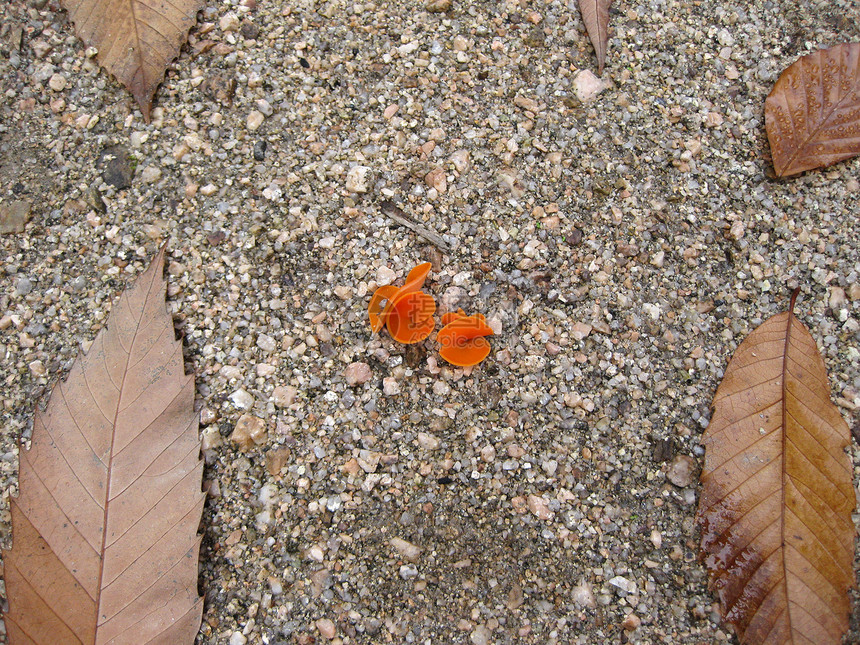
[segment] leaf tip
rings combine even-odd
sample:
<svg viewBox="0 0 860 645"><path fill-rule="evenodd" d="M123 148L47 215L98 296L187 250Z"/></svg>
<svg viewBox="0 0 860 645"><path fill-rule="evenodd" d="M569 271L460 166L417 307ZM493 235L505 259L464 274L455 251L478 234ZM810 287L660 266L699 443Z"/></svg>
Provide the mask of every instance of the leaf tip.
<svg viewBox="0 0 860 645"><path fill-rule="evenodd" d="M789 307L789 312L793 314L796 300L800 292L800 285L794 289L794 290L791 296Z"/></svg>

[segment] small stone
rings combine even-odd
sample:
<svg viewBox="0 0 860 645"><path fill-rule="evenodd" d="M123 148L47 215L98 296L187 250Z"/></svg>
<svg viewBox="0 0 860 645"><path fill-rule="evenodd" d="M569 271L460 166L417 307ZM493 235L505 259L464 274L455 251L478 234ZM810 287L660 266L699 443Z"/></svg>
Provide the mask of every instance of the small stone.
<svg viewBox="0 0 860 645"><path fill-rule="evenodd" d="M441 167L428 172L425 176L425 183L431 188L435 188L439 194L445 193L447 189L447 181L445 171Z"/></svg>
<svg viewBox="0 0 860 645"><path fill-rule="evenodd" d="M427 0L425 7L428 12L433 13L440 13L448 11L452 5L452 0Z"/></svg>
<svg viewBox="0 0 860 645"><path fill-rule="evenodd" d="M390 120L397 112L399 110L399 106L396 104L392 104L387 106L383 112L383 116L386 120Z"/></svg>
<svg viewBox="0 0 860 645"><path fill-rule="evenodd" d="M230 637L229 645L245 645L247 642L247 638L239 631L234 631Z"/></svg>
<svg viewBox="0 0 860 645"><path fill-rule="evenodd" d="M399 574L402 579L407 580L417 577L419 573L417 568L413 565L409 564L405 564L400 566L399 570Z"/></svg>
<svg viewBox="0 0 860 645"><path fill-rule="evenodd" d="M739 220L735 220L732 224L730 228L729 235L731 239L737 241L743 238L745 233L745 229L744 224Z"/></svg>
<svg viewBox="0 0 860 645"><path fill-rule="evenodd" d="M270 450L266 453L266 468L270 475L275 476L279 475L281 471L288 463L291 455L290 449L285 447L281 447Z"/></svg>
<svg viewBox="0 0 860 645"><path fill-rule="evenodd" d="M243 389L239 389L231 394L229 398L237 408L245 410L250 409L253 405L255 400L253 396Z"/></svg>
<svg viewBox="0 0 860 645"><path fill-rule="evenodd" d="M329 641L334 638L336 634L336 626L329 618L322 618L317 620L315 624L321 636Z"/></svg>
<svg viewBox="0 0 860 645"><path fill-rule="evenodd" d="M581 607L592 608L596 607L596 603L591 586L588 582L583 581L571 590L571 596L575 603Z"/></svg>
<svg viewBox="0 0 860 645"><path fill-rule="evenodd" d="M61 74L55 72L50 78L48 83L50 88L55 91L59 92L64 90L67 85L67 81L65 77Z"/></svg>
<svg viewBox="0 0 860 645"><path fill-rule="evenodd" d="M41 360L35 360L30 362L28 366L31 373L34 377L41 377L45 375L47 371L44 364Z"/></svg>
<svg viewBox="0 0 860 645"><path fill-rule="evenodd" d="M359 451L359 455L357 459L358 464L365 473L374 473L376 470L381 457L380 453L373 451L363 449Z"/></svg>
<svg viewBox="0 0 860 645"><path fill-rule="evenodd" d="M491 632L485 625L481 624L476 627L472 632L470 636L470 639L473 645L489 645L491 636Z"/></svg>
<svg viewBox="0 0 860 645"><path fill-rule="evenodd" d="M131 155L127 148L121 145L115 145L104 149L100 154L97 161L97 167L101 168L101 176L104 182L117 190L121 190L131 186L133 175L133 171Z"/></svg>
<svg viewBox="0 0 860 645"><path fill-rule="evenodd" d="M589 70L582 70L573 78L574 90L578 99L583 103L589 102L610 86L607 82L600 79Z"/></svg>
<svg viewBox="0 0 860 645"><path fill-rule="evenodd" d="M248 115L246 122L246 128L252 132L257 130L262 124L265 119L265 117L263 113L257 110L252 110Z"/></svg>
<svg viewBox="0 0 860 645"><path fill-rule="evenodd" d="M31 293L34 286L33 281L29 278L25 276L20 276L15 282L15 291L17 295L21 296L25 296Z"/></svg>
<svg viewBox="0 0 860 645"><path fill-rule="evenodd" d="M364 384L372 378L372 371L369 365L363 362L353 362L347 366L344 372L344 377L348 386L353 387Z"/></svg>
<svg viewBox="0 0 860 645"><path fill-rule="evenodd" d="M550 520L553 516L552 510L550 510L546 501L543 497L535 495L529 495L527 499L527 505L529 510L539 519L544 520Z"/></svg>
<svg viewBox="0 0 860 645"><path fill-rule="evenodd" d="M467 172L471 167L469 152L466 150L461 149L452 153L449 159L452 164L453 164L456 171L461 174Z"/></svg>
<svg viewBox="0 0 860 645"><path fill-rule="evenodd" d="M0 204L0 234L16 233L20 233L24 231L26 225L30 218L31 205L28 201L16 200L8 203L4 203Z"/></svg>
<svg viewBox="0 0 860 645"><path fill-rule="evenodd" d="M219 21L219 25L222 31L226 32L230 32L239 30L241 24L237 15L231 12L224 15Z"/></svg>
<svg viewBox="0 0 860 645"><path fill-rule="evenodd" d="M260 445L265 443L267 439L267 433L265 421L258 417L252 415L244 414L237 421L233 431L230 436L230 440L244 450L250 449L255 445Z"/></svg>
<svg viewBox="0 0 860 645"><path fill-rule="evenodd" d="M219 189L213 184L209 183L199 188L200 194L204 196L211 196L215 194Z"/></svg>
<svg viewBox="0 0 860 645"><path fill-rule="evenodd" d="M272 337L265 334L260 334L257 338L256 342L256 346L266 353L270 353L274 351L277 347L275 340Z"/></svg>
<svg viewBox="0 0 860 645"><path fill-rule="evenodd" d="M641 619L634 613L629 613L622 622L622 626L625 631L633 631L639 628L641 624Z"/></svg>
<svg viewBox="0 0 860 645"><path fill-rule="evenodd" d="M392 283L396 277L395 271L386 266L381 266L377 271L376 281L380 285L387 285Z"/></svg>
<svg viewBox="0 0 860 645"><path fill-rule="evenodd" d="M440 445L439 439L429 433L423 432L419 432L417 436L417 440L420 447L425 450L432 451L438 449Z"/></svg>
<svg viewBox="0 0 860 645"><path fill-rule="evenodd" d="M384 377L383 380L383 391L386 396L391 396L399 394L400 390L400 385L396 378L392 377Z"/></svg>
<svg viewBox="0 0 860 645"><path fill-rule="evenodd" d="M453 40L452 47L454 51L467 51L469 47L469 41L465 37L461 35L457 35Z"/></svg>
<svg viewBox="0 0 860 645"><path fill-rule="evenodd" d="M351 192L362 193L368 192L371 172L371 167L360 165L356 165L349 169L346 178L346 189Z"/></svg>
<svg viewBox="0 0 860 645"><path fill-rule="evenodd" d="M847 297L853 302L854 301L860 300L860 282L854 283L848 287L847 293Z"/></svg>
<svg viewBox="0 0 860 645"><path fill-rule="evenodd" d="M578 340L582 340L586 338L591 332L593 328L592 326L586 323L577 322L572 326L571 333L574 339Z"/></svg>
<svg viewBox="0 0 860 645"><path fill-rule="evenodd" d="M290 386L276 386L272 392L272 400L276 407L281 408L285 408L291 405L297 395L297 388Z"/></svg>
<svg viewBox="0 0 860 645"><path fill-rule="evenodd" d="M141 173L141 180L145 183L149 184L153 183L157 181L161 178L162 174L161 169L155 166L150 165L145 167Z"/></svg>
<svg viewBox="0 0 860 645"><path fill-rule="evenodd" d="M704 118L704 124L706 127L713 128L719 127L724 121L723 116L717 112L711 112Z"/></svg>
<svg viewBox="0 0 860 645"><path fill-rule="evenodd" d="M695 467L695 460L689 456L681 454L675 456L670 464L666 475L668 480L677 487L684 488L690 485Z"/></svg>
<svg viewBox="0 0 860 645"><path fill-rule="evenodd" d="M266 140L260 140L254 143L253 150L253 156L256 161L264 161L268 144Z"/></svg>
<svg viewBox="0 0 860 645"><path fill-rule="evenodd" d="M837 286L830 287L830 293L828 301L829 306L833 309L839 308L847 303L847 296L845 290Z"/></svg>
<svg viewBox="0 0 860 645"><path fill-rule="evenodd" d="M633 593L636 589L635 584L626 578L622 576L615 576L608 581L608 584L626 593Z"/></svg>
<svg viewBox="0 0 860 645"><path fill-rule="evenodd" d="M388 542L398 553L401 557L411 562L417 561L422 551L422 549L408 541L398 537L394 537Z"/></svg>

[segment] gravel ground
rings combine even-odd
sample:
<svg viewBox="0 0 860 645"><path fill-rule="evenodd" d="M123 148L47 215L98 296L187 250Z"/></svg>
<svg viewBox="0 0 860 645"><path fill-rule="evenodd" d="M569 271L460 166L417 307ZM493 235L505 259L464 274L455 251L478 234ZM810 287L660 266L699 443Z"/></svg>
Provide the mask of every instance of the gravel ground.
<svg viewBox="0 0 860 645"><path fill-rule="evenodd" d="M829 369L833 396L850 425L860 418L860 158L786 181L772 178L762 104L780 72L801 54L860 37L859 1L721 3L663 0L615 3L606 69L601 83L575 2L477 2L413 0L386 2L210 2L159 91L149 125L126 92L97 68L54 0L11 0L0 20L0 214L30 216L24 233L0 235L0 485L0 541L11 543L7 496L16 491L17 438L30 429L33 407L103 325L111 303L164 241L169 245L169 302L185 340L188 369L197 375L209 499L203 515L200 588L207 601L198 643L472 643L732 643L698 559L694 513L710 402L732 351L763 319L784 309L794 286L802 287L797 312L813 332ZM440 359L434 337L413 347L370 333L365 313L370 294L424 260L434 264L426 287L442 308L484 313L497 333L489 359L473 370L452 369ZM435 244L382 214L386 199L441 239ZM860 642L860 606L856 601L847 642Z"/></svg>

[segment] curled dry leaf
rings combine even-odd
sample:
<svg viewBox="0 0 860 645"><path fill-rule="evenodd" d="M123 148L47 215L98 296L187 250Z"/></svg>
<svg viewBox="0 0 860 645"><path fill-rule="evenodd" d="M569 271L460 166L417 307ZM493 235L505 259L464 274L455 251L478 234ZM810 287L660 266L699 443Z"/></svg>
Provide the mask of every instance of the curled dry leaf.
<svg viewBox="0 0 860 645"><path fill-rule="evenodd" d="M611 0L579 0L580 11L590 39L594 47L598 62L598 74L602 75L604 66L608 39L609 11Z"/></svg>
<svg viewBox="0 0 860 645"><path fill-rule="evenodd" d="M765 102L765 120L775 171L778 176L787 176L830 165L860 154L860 43L842 44L802 57L784 71Z"/></svg>
<svg viewBox="0 0 860 645"><path fill-rule="evenodd" d="M87 47L95 47L98 51L98 62L133 94L147 122L154 94L164 75L167 66L178 54L202 4L202 0L171 0L167 2L154 2L143 0L62 0L63 7L67 10L79 36Z"/></svg>
<svg viewBox="0 0 860 645"><path fill-rule="evenodd" d="M203 503L197 417L193 409L194 379L184 373L181 345L175 339L172 319L165 309L164 249L112 309L107 328L99 333L88 353L78 358L66 380L55 385L45 412L36 412L30 449L20 448L19 497L11 499L13 546L3 556L9 608L4 618L10 644L91 644L193 643L201 621L202 601L196 590L200 539L197 534Z"/></svg>
<svg viewBox="0 0 860 645"><path fill-rule="evenodd" d="M855 505L851 466L844 450L850 440L848 427L829 398L830 390L823 360L810 333L793 313L794 297L789 311L766 320L737 348L714 398L714 415L704 437L706 455L698 517L702 530L702 552L726 619L735 625L742 643L793 643L838 644L848 625L849 607L848 589L853 583L854 526L850 517Z"/></svg>

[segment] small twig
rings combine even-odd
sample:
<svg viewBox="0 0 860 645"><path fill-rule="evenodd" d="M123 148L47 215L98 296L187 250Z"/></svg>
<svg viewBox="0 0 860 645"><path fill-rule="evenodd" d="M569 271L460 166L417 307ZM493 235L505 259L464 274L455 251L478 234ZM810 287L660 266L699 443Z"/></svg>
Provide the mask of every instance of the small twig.
<svg viewBox="0 0 860 645"><path fill-rule="evenodd" d="M398 223L409 228L444 252L448 253L452 250L451 245L446 242L439 234L419 224L409 217L406 213L390 200L386 200L380 203L380 209L382 213Z"/></svg>

